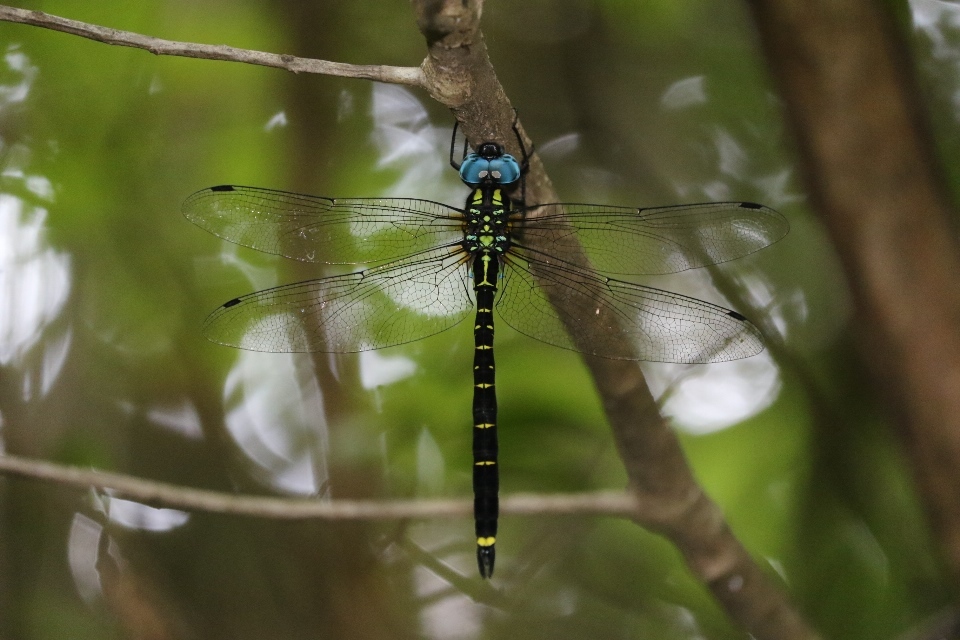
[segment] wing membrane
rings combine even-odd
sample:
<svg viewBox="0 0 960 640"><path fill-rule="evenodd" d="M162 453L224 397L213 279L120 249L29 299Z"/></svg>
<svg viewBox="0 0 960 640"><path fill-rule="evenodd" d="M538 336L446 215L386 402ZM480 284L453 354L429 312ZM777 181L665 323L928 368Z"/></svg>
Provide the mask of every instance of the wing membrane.
<svg viewBox="0 0 960 640"><path fill-rule="evenodd" d="M757 251L781 239L789 230L789 224L781 214L764 206L746 202L725 202L650 208L631 208L584 204L546 204L526 208L518 225L522 244L543 253L559 257L563 255L565 245L577 238L598 270L616 274L650 275L672 273L733 260Z"/></svg>
<svg viewBox="0 0 960 640"><path fill-rule="evenodd" d="M755 326L736 312L700 300L661 290L605 277L592 271L530 259L522 249L507 256L503 290L497 304L497 310L505 322L522 333L552 345L606 358L662 362L703 363L726 361L749 357L763 350L762 338Z"/></svg>
<svg viewBox="0 0 960 640"><path fill-rule="evenodd" d="M217 236L245 246L304 261L344 264L386 262L362 271L282 286L236 298L215 311L204 324L204 332L212 341L252 350L280 352L301 351L350 352L375 349L424 338L459 323L474 306L467 257L462 245L464 229L463 211L434 201L392 198L333 199L251 187L223 186L201 190L187 198L182 210L188 219ZM690 363L715 362L753 356L764 348L758 330L738 313L693 298L607 277L562 260L578 242L598 268L612 273L665 274L736 259L776 242L788 232L788 223L778 212L752 203L728 202L641 209L582 204L546 204L521 209L513 222L516 241L504 258L504 284L496 307L505 321L519 331L549 344L608 358Z"/></svg>
<svg viewBox="0 0 960 640"><path fill-rule="evenodd" d="M390 260L436 246L449 244L462 236L461 211L440 203L420 199L378 198L334 199L252 187L223 185L200 190L187 198L182 209L185 217L202 228L226 240L262 251L303 261L336 264L354 264Z"/></svg>
<svg viewBox="0 0 960 640"><path fill-rule="evenodd" d="M463 319L474 306L464 254L458 245L438 248L400 260L352 273L281 286L242 296L226 303L209 316L203 327L204 334L212 341L253 351L280 352L302 352L313 351L346 353L376 349L421 339L452 327Z"/></svg>

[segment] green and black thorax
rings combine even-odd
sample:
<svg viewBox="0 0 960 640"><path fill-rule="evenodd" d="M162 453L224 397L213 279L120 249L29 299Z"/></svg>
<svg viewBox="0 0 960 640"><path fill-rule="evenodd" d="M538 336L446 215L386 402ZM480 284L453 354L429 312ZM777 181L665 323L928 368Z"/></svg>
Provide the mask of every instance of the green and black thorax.
<svg viewBox="0 0 960 640"><path fill-rule="evenodd" d="M484 184L474 189L468 197L464 208L465 214L463 247L471 256L475 290L481 287L491 287L496 290L501 258L509 250L511 243L511 202L500 185Z"/></svg>

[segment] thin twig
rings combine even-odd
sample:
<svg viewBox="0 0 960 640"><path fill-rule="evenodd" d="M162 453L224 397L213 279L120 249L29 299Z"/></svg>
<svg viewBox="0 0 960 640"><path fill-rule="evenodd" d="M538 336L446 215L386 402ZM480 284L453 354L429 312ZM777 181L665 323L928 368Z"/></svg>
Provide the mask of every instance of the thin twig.
<svg viewBox="0 0 960 640"><path fill-rule="evenodd" d="M87 469L3 454L0 458L0 474L23 477L83 488L109 489L113 495L162 507L278 519L371 520L412 518L465 517L473 514L473 501L466 499L429 500L347 500L325 501L314 499L250 496L184 487L122 474ZM519 494L500 499L501 512L516 515L597 515L633 517L639 509L636 499L625 492L606 491L589 493L553 495Z"/></svg>
<svg viewBox="0 0 960 640"><path fill-rule="evenodd" d="M158 55L167 55L214 60L239 62L282 69L296 73L309 73L372 80L388 83L424 87L424 75L420 67L400 67L381 65L357 65L244 49L223 45L213 45L173 41L81 22L41 12L0 5L0 20L32 25L63 32L108 44L144 49Z"/></svg>

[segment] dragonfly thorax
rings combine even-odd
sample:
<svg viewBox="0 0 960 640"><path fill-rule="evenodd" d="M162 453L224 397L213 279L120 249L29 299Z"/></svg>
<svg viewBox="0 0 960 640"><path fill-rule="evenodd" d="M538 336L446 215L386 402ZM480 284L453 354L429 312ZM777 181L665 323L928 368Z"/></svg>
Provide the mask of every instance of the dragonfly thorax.
<svg viewBox="0 0 960 640"><path fill-rule="evenodd" d="M509 249L510 243L508 217L509 213L509 199L504 196L501 188L478 187L468 196L465 208L466 216L464 228L464 247L470 254L485 253L502 254Z"/></svg>

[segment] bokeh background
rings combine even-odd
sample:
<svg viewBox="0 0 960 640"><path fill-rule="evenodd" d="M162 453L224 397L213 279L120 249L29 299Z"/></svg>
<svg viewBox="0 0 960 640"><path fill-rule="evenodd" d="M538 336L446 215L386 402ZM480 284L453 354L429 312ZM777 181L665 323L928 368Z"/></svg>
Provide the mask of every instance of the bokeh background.
<svg viewBox="0 0 960 640"><path fill-rule="evenodd" d="M198 330L206 314L236 294L329 273L323 265L303 265L229 245L189 224L178 212L186 195L225 182L336 196L407 196L460 204L466 191L446 162L453 117L421 92L363 81L301 75L240 64L162 57L22 25L0 25L0 447L4 452L230 492L332 498L467 497L471 492L472 332L464 325L420 342L361 355L253 354L208 344ZM643 281L739 309L769 333L769 351L748 360L707 366L643 365L680 435L697 476L724 510L739 537L828 638L894 638L949 605L949 592L882 405L871 389L852 345L847 293L837 260L807 202L779 107L744 5L690 0L533 0L522 3L488 0L482 24L494 66L564 201L646 206L733 199L763 202L790 218L791 235L770 249L717 269ZM200 638L742 638L702 586L690 577L675 549L652 534L614 518L502 518L494 592L477 578L470 520L341 524L279 522L176 511L26 480L0 479L0 639ZM364 64L419 65L426 51L407 2L236 0L138 2L61 0L16 5L148 35ZM519 336L501 322L496 328L503 492L579 491L622 487L626 481L589 377L577 355ZM960 173L960 5L933 0L894 3L913 55L948 177Z"/></svg>

